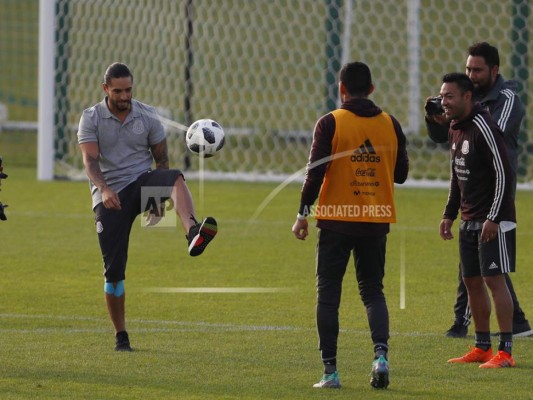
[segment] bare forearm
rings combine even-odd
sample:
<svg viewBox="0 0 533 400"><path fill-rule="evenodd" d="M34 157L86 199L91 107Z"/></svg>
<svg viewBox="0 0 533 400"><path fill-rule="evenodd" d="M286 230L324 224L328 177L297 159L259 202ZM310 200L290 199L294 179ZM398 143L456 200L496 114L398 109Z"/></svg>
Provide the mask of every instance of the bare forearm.
<svg viewBox="0 0 533 400"><path fill-rule="evenodd" d="M151 146L152 155L156 164L156 168L161 169L169 169L168 149L166 139L161 142L155 145Z"/></svg>
<svg viewBox="0 0 533 400"><path fill-rule="evenodd" d="M156 168L159 169L169 169L169 162L168 157L163 159L161 158L157 160L156 161Z"/></svg>
<svg viewBox="0 0 533 400"><path fill-rule="evenodd" d="M90 157L86 157L84 161L86 174L93 184L102 192L107 186L105 179L99 165L98 159Z"/></svg>

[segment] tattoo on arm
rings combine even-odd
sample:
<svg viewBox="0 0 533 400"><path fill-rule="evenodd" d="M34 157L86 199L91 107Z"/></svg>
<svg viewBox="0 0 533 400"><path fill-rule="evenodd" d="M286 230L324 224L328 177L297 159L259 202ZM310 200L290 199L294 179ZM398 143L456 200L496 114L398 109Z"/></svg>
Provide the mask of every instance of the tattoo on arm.
<svg viewBox="0 0 533 400"><path fill-rule="evenodd" d="M85 167L87 175L93 183L100 191L107 186L102 172L99 165L98 158L95 158L89 155L85 156Z"/></svg>
<svg viewBox="0 0 533 400"><path fill-rule="evenodd" d="M151 146L151 152L156 164L156 168L161 169L169 169L168 149L166 139L156 144Z"/></svg>
<svg viewBox="0 0 533 400"><path fill-rule="evenodd" d="M107 187L107 185L99 164L100 153L98 144L95 142L90 142L88 143L80 144L81 152L82 150L83 162L86 173L91 182L101 191Z"/></svg>

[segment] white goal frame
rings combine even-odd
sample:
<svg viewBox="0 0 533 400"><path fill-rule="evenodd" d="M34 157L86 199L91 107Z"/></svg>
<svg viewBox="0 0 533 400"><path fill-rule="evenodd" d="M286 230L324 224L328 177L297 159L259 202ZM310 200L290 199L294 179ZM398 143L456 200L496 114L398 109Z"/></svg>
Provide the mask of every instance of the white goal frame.
<svg viewBox="0 0 533 400"><path fill-rule="evenodd" d="M54 109L55 103L54 82L55 72L54 68L56 45L54 40L56 23L55 8L56 0L39 0L39 51L38 132L38 151L37 174L38 180L46 181L55 179L54 172L55 155L54 148ZM408 2L409 12L409 18L407 22L410 27L409 34L409 90L409 117L408 124L405 128L406 133L416 131L420 123L420 94L418 82L419 76L419 58L418 45L420 33L417 12L420 5L420 0L412 0ZM345 0L344 28L342 35L341 54L343 63L349 60L350 48L350 22L353 16L353 0ZM287 179L290 175L282 174L273 174L255 178L255 180L270 181L278 181ZM216 179L225 177L229 179L248 180L245 174L222 173L211 175ZM182 129L186 128L183 124L177 123ZM177 127L175 122L172 127Z"/></svg>
<svg viewBox="0 0 533 400"><path fill-rule="evenodd" d="M39 57L38 80L38 139L37 162L37 179L43 181L54 180L54 161L55 157L54 142L54 77L55 73L54 69L55 47L54 39L55 35L55 0L39 0Z"/></svg>
<svg viewBox="0 0 533 400"><path fill-rule="evenodd" d="M267 0L193 0L169 2L114 0L39 0L38 163L37 174L39 181L59 178L86 179L76 136L77 123L82 110L101 100L100 75L104 67L115 60L131 64L137 83L136 98L158 108L167 131L170 164L192 178L268 181L301 180L304 174L295 175L307 162L314 123L322 115L340 105L337 93L337 70L346 62L359 59L370 66L376 91L369 98L398 120L407 136L410 162L410 182L423 187L446 184L449 179L447 144L435 144L428 136L424 118L424 98L438 94L443 74L464 70L467 48L475 41L487 41L499 48L501 75L517 82L517 92L527 109L519 137L518 188L533 187L533 134L528 130L533 124L533 106L529 65L533 65L533 43L528 22L532 7L527 0L486 0L482 9L470 2L456 2L452 9L446 3L415 0L282 0L274 2ZM201 163L187 152L183 137L188 125L199 118L212 118L222 125L226 134L226 147L214 158ZM98 16L104 13L133 23L119 27L129 37L122 47L108 47L105 38L115 33L113 26L100 26Z"/></svg>

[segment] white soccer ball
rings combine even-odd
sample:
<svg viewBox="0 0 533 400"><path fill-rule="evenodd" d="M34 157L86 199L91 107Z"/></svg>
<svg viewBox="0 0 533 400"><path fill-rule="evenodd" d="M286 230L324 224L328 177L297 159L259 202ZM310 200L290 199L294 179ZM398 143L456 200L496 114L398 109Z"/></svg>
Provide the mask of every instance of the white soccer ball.
<svg viewBox="0 0 533 400"><path fill-rule="evenodd" d="M224 145L225 141L225 135L223 129L219 123L211 119L200 119L193 123L188 129L186 133L186 144L189 150L194 153L205 158L211 157L217 153Z"/></svg>

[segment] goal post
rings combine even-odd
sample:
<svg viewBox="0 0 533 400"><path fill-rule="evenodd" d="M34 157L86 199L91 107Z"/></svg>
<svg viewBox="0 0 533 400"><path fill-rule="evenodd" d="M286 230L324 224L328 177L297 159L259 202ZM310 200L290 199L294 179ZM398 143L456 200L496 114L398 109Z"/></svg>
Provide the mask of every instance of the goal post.
<svg viewBox="0 0 533 400"><path fill-rule="evenodd" d="M517 81L519 89L520 97L527 110L529 102L528 94L529 90L528 84L529 76L529 54L528 49L529 39L528 20L530 13L530 7L529 2L525 2L521 0L513 0L512 9L512 40L515 44L511 54L512 75ZM527 136L528 126L531 126L526 118L522 124L521 131L519 137L519 142L525 145L524 149L519 156L518 169L518 175L521 176L527 175L528 171L528 166L532 165L527 154L533 153L533 146L527 144Z"/></svg>
<svg viewBox="0 0 533 400"><path fill-rule="evenodd" d="M528 30L529 10L528 0L486 0L482 2L437 2L430 0L231 0L154 1L150 0L39 0L47 14L42 14L41 47L40 69L53 63L53 71L40 70L39 179L57 177L84 178L82 160L76 138L77 125L82 111L102 100L101 79L106 66L118 60L129 65L134 75L134 98L159 108L166 121L171 166L185 170L189 177L199 169L199 160L185 151L183 126L202 118L216 119L224 128L227 141L223 151L203 163L206 177L254 180L280 180L291 176L306 164L315 122L319 117L339 104L336 89L337 70L344 61L358 60L367 63L371 69L376 90L369 99L398 119L407 135L411 169L410 181L425 185L449 180L448 156L446 145L437 145L428 138L423 118L425 98L438 93L443 74L464 70L467 47L474 42L485 40L499 47L503 77L521 81L520 96L527 105L527 115L524 127L532 126L533 106L526 95L531 87L527 70L531 54ZM524 128L520 141L522 151L519 184L533 186L533 136ZM53 124L50 129L50 108L52 106ZM54 33L44 31L53 25Z"/></svg>
<svg viewBox="0 0 533 400"><path fill-rule="evenodd" d="M38 133L37 178L40 180L52 180L54 177L54 161L55 157L54 140L54 134L55 130L54 123L54 80L55 70L54 66L55 42L54 38L55 32L55 13L54 0L39 0L39 26L38 89Z"/></svg>

